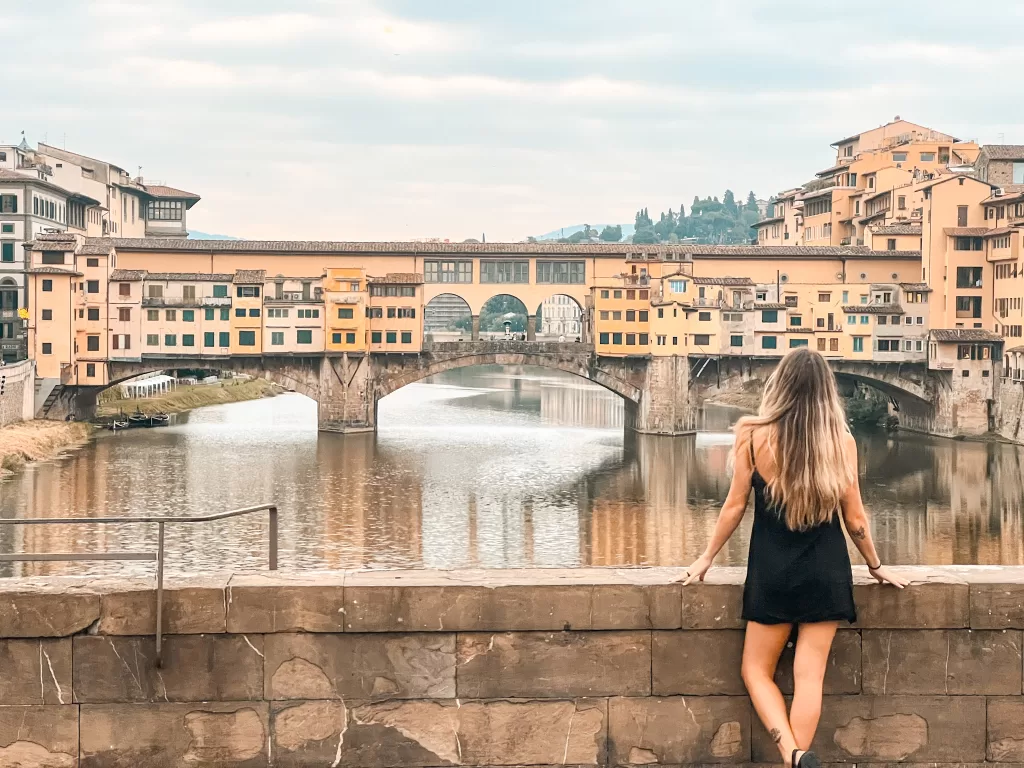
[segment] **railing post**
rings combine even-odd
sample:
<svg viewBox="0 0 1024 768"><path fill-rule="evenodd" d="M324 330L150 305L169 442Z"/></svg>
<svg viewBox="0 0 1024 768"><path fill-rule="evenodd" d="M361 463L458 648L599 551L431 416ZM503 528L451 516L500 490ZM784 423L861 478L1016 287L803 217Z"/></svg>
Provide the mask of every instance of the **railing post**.
<svg viewBox="0 0 1024 768"><path fill-rule="evenodd" d="M276 505L269 507L269 570L277 570L278 564L278 511Z"/></svg>
<svg viewBox="0 0 1024 768"><path fill-rule="evenodd" d="M165 542L165 526L164 522L158 522L157 580L156 589L156 661L157 667L162 667L162 639L163 623L162 619L163 607L163 585Z"/></svg>

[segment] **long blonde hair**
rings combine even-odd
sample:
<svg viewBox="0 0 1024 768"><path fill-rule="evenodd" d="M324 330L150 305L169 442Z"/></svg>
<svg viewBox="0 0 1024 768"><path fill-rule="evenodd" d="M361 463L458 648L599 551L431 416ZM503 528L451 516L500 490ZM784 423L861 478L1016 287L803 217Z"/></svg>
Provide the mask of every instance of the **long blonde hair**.
<svg viewBox="0 0 1024 768"><path fill-rule="evenodd" d="M845 454L845 443L849 430L833 374L828 364L820 354L804 347L795 349L784 356L766 384L758 415L741 418L736 427L737 450L749 440L752 446L754 430L759 427L767 427L767 444L773 455L776 467L776 474L767 484L768 500L777 508L785 507L785 521L789 529L803 531L828 521L839 507L840 499L854 481L854 472Z"/></svg>

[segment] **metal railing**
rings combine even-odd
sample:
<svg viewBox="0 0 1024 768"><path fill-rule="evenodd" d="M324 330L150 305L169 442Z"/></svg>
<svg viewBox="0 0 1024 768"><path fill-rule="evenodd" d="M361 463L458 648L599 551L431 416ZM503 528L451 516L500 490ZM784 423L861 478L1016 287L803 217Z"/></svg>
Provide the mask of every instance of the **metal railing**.
<svg viewBox="0 0 1024 768"><path fill-rule="evenodd" d="M155 637L157 666L162 666L163 607L165 544L165 527L170 524L188 524L217 521L267 511L269 519L268 534L269 571L278 570L278 508L272 504L263 504L214 514L195 516L173 517L141 516L137 517L88 518L48 518L0 519L0 525L70 525L89 524L114 525L137 524L156 524L158 529L156 551L125 551L78 553L28 553L0 554L0 562L135 561L156 562L156 630Z"/></svg>

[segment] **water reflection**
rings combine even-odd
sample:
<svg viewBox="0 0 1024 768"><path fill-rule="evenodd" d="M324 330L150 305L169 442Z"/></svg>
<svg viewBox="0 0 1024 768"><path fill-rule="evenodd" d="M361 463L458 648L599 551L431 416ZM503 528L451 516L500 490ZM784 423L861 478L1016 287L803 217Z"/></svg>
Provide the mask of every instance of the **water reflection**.
<svg viewBox="0 0 1024 768"><path fill-rule="evenodd" d="M623 437L623 408L616 396L568 375L530 369L479 368L456 371L398 391L379 405L379 435L317 435L315 404L296 395L198 410L168 428L103 435L87 448L57 461L36 465L0 484L0 515L9 517L196 513L275 500L282 510L281 563L286 568L650 565L685 565L703 549L729 485L730 425L739 414L731 409L709 409L703 424L708 431L691 438ZM1021 499L1023 451L1018 447L870 433L859 435L864 490L881 556L886 562L1024 564ZM169 569L194 571L265 567L265 521L252 519L168 530ZM0 527L0 551L76 551L130 549L155 545L155 530L92 526ZM2 564L2 575L152 569L147 564ZM721 564L740 564L746 559L749 515L722 555Z"/></svg>

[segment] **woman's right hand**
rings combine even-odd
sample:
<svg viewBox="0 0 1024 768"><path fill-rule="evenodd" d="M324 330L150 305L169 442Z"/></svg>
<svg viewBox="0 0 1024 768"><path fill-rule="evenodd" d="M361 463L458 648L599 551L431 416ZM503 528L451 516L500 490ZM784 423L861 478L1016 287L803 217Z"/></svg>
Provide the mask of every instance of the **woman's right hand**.
<svg viewBox="0 0 1024 768"><path fill-rule="evenodd" d="M903 577L887 568L883 565L876 569L869 568L869 572L879 583L884 584L888 583L900 589L906 587L911 582Z"/></svg>
<svg viewBox="0 0 1024 768"><path fill-rule="evenodd" d="M699 581L703 582L706 573L710 568L712 564L712 558L704 553L686 569L686 574L682 582L683 586Z"/></svg>

